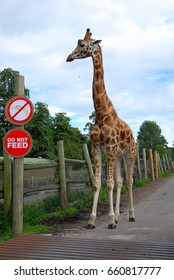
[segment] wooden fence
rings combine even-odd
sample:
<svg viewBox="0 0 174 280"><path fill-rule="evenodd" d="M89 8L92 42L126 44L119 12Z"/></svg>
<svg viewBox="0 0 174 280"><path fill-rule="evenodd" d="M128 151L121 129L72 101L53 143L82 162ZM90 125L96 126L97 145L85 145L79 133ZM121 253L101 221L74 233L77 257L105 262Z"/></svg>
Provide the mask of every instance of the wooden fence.
<svg viewBox="0 0 174 280"><path fill-rule="evenodd" d="M86 185L87 185L93 189L93 169L86 144L83 145L83 149L85 160L76 160L64 158L64 152L63 141L58 141L58 162L47 160L39 164L24 164L24 184L23 195L39 192L59 189L61 200L61 206L64 210L67 206L67 183L71 188ZM137 160L134 172L134 178L137 179L147 178L153 181L159 178L159 173L164 172L174 172L174 167L171 158L166 155L160 157L156 150L153 154L151 149L148 153L143 149L141 159L138 152L137 155ZM10 156L4 152L3 159L0 160L0 198L4 200L4 218L8 218L12 201L12 168L13 162ZM107 169L105 163L102 167L102 183L106 184L106 177ZM123 172L126 172L126 167L123 163ZM146 159L148 156L149 160Z"/></svg>

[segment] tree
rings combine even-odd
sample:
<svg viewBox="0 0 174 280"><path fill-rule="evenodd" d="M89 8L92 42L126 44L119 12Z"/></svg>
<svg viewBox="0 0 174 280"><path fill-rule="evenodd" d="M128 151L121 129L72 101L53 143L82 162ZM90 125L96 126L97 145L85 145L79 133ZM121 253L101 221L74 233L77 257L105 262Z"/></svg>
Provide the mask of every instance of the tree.
<svg viewBox="0 0 174 280"><path fill-rule="evenodd" d="M57 113L53 119L53 136L55 148L57 145L57 141L59 140L63 140L64 142L65 157L68 158L81 159L83 155L82 150L82 144L87 141L86 140L86 136L82 135L78 128L75 128L71 126L70 121L71 120L67 115L66 117L66 113L60 112L62 113Z"/></svg>
<svg viewBox="0 0 174 280"><path fill-rule="evenodd" d="M157 145L156 148L157 152L161 155L163 155L167 154L168 156L172 156L172 152L171 148L163 145Z"/></svg>
<svg viewBox="0 0 174 280"><path fill-rule="evenodd" d="M48 105L45 104L41 102L37 102L34 106L34 115L32 119L25 127L30 133L33 139L33 147L31 151L28 156L33 157L41 157L45 158L54 159L55 155L54 154L53 131L53 127L52 118L50 114L48 109Z"/></svg>
<svg viewBox="0 0 174 280"><path fill-rule="evenodd" d="M10 68L6 68L2 71L0 71L0 128L1 126L0 133L0 154L2 155L3 148L2 143L3 138L8 130L12 128L12 124L9 123L6 119L4 111L5 111L5 106L8 101L9 100L14 97L14 85L15 77L19 75L19 71L15 71ZM29 97L29 90L25 88L24 91L26 97Z"/></svg>
<svg viewBox="0 0 174 280"><path fill-rule="evenodd" d="M139 148L141 152L142 150L142 148L151 149L155 150L155 149L159 148L160 151L162 146L163 147L166 148L167 146L167 142L165 138L162 134L161 128L157 125L155 121L144 121L140 127L140 130L139 130L137 139L139 144Z"/></svg>
<svg viewBox="0 0 174 280"><path fill-rule="evenodd" d="M89 117L89 121L90 119L91 121L86 123L84 130L85 132L87 129L88 133L89 136L90 133L92 128L96 121L96 113L94 110Z"/></svg>

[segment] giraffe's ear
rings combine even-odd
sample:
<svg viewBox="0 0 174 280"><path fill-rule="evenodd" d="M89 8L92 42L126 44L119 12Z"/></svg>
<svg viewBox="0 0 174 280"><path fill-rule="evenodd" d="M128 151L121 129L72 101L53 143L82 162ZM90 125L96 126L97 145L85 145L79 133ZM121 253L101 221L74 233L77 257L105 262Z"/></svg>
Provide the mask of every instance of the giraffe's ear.
<svg viewBox="0 0 174 280"><path fill-rule="evenodd" d="M92 44L96 44L98 45L103 41L101 40L96 40L92 42L94 43Z"/></svg>

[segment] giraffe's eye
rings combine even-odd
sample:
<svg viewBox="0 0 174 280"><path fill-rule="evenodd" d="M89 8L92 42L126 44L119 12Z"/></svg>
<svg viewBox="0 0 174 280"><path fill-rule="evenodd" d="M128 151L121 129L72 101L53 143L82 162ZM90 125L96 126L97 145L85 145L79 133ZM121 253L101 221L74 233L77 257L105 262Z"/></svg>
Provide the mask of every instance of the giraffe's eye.
<svg viewBox="0 0 174 280"><path fill-rule="evenodd" d="M82 44L81 42L80 47L82 47L83 49L84 45L83 42Z"/></svg>

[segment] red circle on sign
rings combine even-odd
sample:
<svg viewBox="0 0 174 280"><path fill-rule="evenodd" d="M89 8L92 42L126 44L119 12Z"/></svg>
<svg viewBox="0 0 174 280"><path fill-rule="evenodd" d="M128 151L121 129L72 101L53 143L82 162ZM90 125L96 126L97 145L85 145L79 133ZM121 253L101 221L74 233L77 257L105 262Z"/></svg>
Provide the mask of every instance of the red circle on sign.
<svg viewBox="0 0 174 280"><path fill-rule="evenodd" d="M7 120L13 124L19 125L23 125L27 123L32 117L34 112L34 108L32 102L28 99L24 97L14 97L8 101L5 107L5 113Z"/></svg>
<svg viewBox="0 0 174 280"><path fill-rule="evenodd" d="M12 156L17 157L21 157L26 155L27 154L28 154L32 147L32 138L30 134L25 130L21 129L12 129L6 134L3 140L3 144L6 151Z"/></svg>

